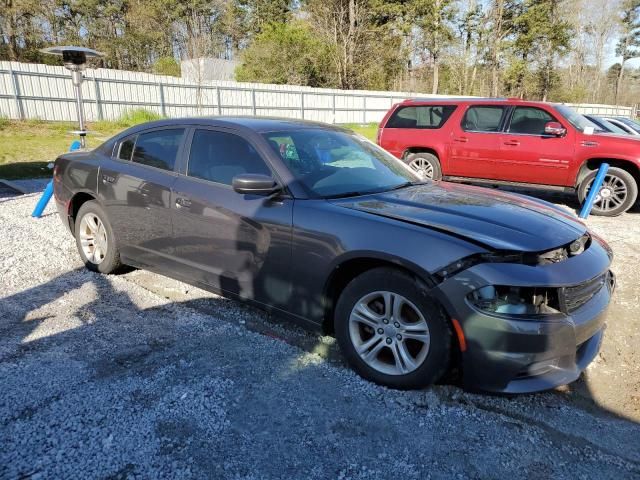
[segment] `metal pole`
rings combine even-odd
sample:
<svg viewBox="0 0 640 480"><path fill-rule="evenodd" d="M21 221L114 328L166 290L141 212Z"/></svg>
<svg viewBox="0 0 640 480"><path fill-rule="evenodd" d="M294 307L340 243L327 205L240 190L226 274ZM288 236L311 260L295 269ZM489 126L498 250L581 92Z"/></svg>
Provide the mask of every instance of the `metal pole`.
<svg viewBox="0 0 640 480"><path fill-rule="evenodd" d="M17 78L12 68L12 62L9 62L9 72L11 79L12 86L14 91L14 98L16 106L18 117L20 120L24 120L24 113L21 102L20 97L19 82L18 84Z"/></svg>
<svg viewBox="0 0 640 480"><path fill-rule="evenodd" d="M158 83L159 90L159 94L161 111L161 115L166 118L166 112L164 94L163 84L162 83Z"/></svg>
<svg viewBox="0 0 640 480"><path fill-rule="evenodd" d="M255 117L257 113L256 100L256 94L255 89L252 88L251 92L252 96L252 108L253 114Z"/></svg>
<svg viewBox="0 0 640 480"><path fill-rule="evenodd" d="M584 219L588 217L590 213L594 203L597 196L600 192L602 186L607 172L609 168L609 164L603 162L600 166L597 174L591 185L589 192L580 212L579 217Z"/></svg>
<svg viewBox="0 0 640 480"><path fill-rule="evenodd" d="M301 119L305 119L304 99L304 92L301 92L300 95L300 107Z"/></svg>
<svg viewBox="0 0 640 480"><path fill-rule="evenodd" d="M99 80L94 75L94 88L96 103L96 109L98 117L98 120L103 120L104 117L103 114L101 102L101 98L99 84Z"/></svg>
<svg viewBox="0 0 640 480"><path fill-rule="evenodd" d="M82 77L82 72L78 70L74 70L72 73L72 79L75 91L77 115L79 124L79 131L81 146L84 149L86 146L86 134L85 121L83 107L83 103L81 87L83 78Z"/></svg>
<svg viewBox="0 0 640 480"><path fill-rule="evenodd" d="M217 87L216 89L217 103L217 111L219 116L222 115L221 98L221 94L220 87Z"/></svg>
<svg viewBox="0 0 640 480"><path fill-rule="evenodd" d="M366 121L367 117L367 96L363 97L363 125L367 123Z"/></svg>
<svg viewBox="0 0 640 480"><path fill-rule="evenodd" d="M335 93L333 94L332 95L332 112L333 116L332 123L335 124L336 122L336 97Z"/></svg>

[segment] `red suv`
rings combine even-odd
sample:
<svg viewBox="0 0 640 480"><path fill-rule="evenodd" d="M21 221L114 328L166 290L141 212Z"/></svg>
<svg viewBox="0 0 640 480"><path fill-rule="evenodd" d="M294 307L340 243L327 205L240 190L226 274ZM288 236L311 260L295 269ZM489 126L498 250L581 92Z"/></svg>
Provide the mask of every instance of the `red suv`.
<svg viewBox="0 0 640 480"><path fill-rule="evenodd" d="M621 214L633 206L636 201L640 176L640 140L635 137L605 133L583 116L563 105L510 99L410 99L392 107L380 124L377 143L427 178L516 185L560 189L577 193L579 200L583 201L601 163L606 162L610 165L604 184L597 197L592 213L610 216Z"/></svg>

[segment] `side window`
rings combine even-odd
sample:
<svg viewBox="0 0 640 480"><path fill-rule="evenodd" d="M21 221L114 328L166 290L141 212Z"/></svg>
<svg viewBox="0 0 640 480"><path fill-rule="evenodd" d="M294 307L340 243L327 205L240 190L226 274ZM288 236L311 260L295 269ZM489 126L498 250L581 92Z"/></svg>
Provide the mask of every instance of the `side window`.
<svg viewBox="0 0 640 480"><path fill-rule="evenodd" d="M121 160L130 161L132 156L133 149L135 144L135 136L126 139L120 143L117 158Z"/></svg>
<svg viewBox="0 0 640 480"><path fill-rule="evenodd" d="M457 107L453 105L447 105L445 106L418 106L402 107L396 110L386 124L384 128L432 129L436 129L441 128Z"/></svg>
<svg viewBox="0 0 640 480"><path fill-rule="evenodd" d="M499 132L501 121L505 111L505 108L501 106L472 106L467 111L462 122L462 127L464 131L487 132Z"/></svg>
<svg viewBox="0 0 640 480"><path fill-rule="evenodd" d="M516 134L543 135L546 123L557 120L554 117L544 110L533 107L516 107L513 113L508 132Z"/></svg>
<svg viewBox="0 0 640 480"><path fill-rule="evenodd" d="M196 130L193 136L189 158L187 173L190 176L228 185L232 185L232 178L240 174L249 173L271 175L271 172L262 158L249 142L235 134L224 132L208 130Z"/></svg>
<svg viewBox="0 0 640 480"><path fill-rule="evenodd" d="M173 171L177 155L184 133L184 129L164 129L140 134L138 136L133 153L132 161L138 163L166 170Z"/></svg>

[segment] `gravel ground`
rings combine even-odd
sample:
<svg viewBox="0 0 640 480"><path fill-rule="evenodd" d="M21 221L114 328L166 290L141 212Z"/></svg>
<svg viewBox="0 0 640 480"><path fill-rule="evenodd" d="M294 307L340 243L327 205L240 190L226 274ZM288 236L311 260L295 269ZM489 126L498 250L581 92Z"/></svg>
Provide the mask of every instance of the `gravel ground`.
<svg viewBox="0 0 640 480"><path fill-rule="evenodd" d="M612 243L630 254L617 264L621 295L613 306L615 314L629 319L626 333L617 322L604 344L605 358L599 358L580 385L547 393L506 398L469 394L454 385L440 385L423 391L399 392L372 385L345 368L332 339L310 334L245 306L148 272L136 271L120 276L101 276L82 269L72 239L50 208L41 220L28 217L38 196L5 196L0 199L0 279L0 479L8 478L340 478L640 478L640 432L632 397L637 394L637 306L637 260L637 214L601 221L595 226L607 236L622 221L635 225L617 234ZM611 384L618 395L598 385Z"/></svg>

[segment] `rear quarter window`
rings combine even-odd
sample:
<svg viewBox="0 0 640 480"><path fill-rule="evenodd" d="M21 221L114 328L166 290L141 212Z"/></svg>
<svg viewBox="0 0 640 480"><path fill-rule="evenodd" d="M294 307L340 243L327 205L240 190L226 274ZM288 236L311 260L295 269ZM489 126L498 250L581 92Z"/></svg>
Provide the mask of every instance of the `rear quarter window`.
<svg viewBox="0 0 640 480"><path fill-rule="evenodd" d="M139 134L133 152L132 161L138 163L170 171L174 170L177 155L185 129L179 128L177 129L166 129L148 132Z"/></svg>
<svg viewBox="0 0 640 480"><path fill-rule="evenodd" d="M384 128L426 129L437 129L443 126L456 108L456 105L428 105L426 106L407 106L398 108L392 115Z"/></svg>

